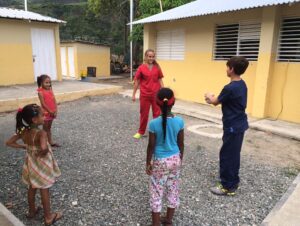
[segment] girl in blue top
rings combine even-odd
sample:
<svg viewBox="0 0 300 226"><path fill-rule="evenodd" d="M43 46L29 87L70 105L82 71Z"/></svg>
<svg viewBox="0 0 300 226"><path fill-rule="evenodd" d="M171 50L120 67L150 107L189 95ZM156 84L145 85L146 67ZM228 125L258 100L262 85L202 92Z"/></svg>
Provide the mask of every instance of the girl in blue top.
<svg viewBox="0 0 300 226"><path fill-rule="evenodd" d="M175 116L170 112L175 102L175 98L172 90L168 88L163 88L158 91L156 102L161 107L162 116L152 120L149 125L149 141L147 149L146 172L150 177L150 204L152 212L152 226L159 226L161 223L160 214L162 207L162 201L164 189L166 188L167 205L168 207L166 217L161 221L165 225L172 225L172 220L175 210L175 208L179 206L179 173L184 151L184 122L181 117Z"/></svg>

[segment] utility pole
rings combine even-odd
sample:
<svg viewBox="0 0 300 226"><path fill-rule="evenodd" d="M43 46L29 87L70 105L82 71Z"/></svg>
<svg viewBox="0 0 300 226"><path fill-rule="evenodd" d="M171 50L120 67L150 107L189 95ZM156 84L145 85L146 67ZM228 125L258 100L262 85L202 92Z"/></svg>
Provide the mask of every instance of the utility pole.
<svg viewBox="0 0 300 226"><path fill-rule="evenodd" d="M160 5L160 9L162 13L163 12L162 1L163 0L159 0Z"/></svg>
<svg viewBox="0 0 300 226"><path fill-rule="evenodd" d="M27 10L27 0L24 0L24 6L26 12Z"/></svg>
<svg viewBox="0 0 300 226"><path fill-rule="evenodd" d="M132 36L133 24L132 26L133 18L133 0L130 0L130 34L131 38L130 43L130 79L132 82L133 78L133 45Z"/></svg>

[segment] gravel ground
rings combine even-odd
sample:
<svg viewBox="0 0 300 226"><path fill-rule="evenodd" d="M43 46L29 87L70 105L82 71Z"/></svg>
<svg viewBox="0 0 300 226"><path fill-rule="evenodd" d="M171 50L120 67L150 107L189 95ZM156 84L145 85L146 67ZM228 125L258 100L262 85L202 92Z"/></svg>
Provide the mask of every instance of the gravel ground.
<svg viewBox="0 0 300 226"><path fill-rule="evenodd" d="M61 176L58 181L51 189L52 209L64 211L64 218L56 223L57 225L150 225L150 214L148 200L148 178L144 171L145 161L146 138L136 141L132 137L138 127L138 104L131 103L130 98L124 98L118 95L109 95L78 100L60 105L58 119L54 122L53 129L54 139L64 146L54 152L62 172ZM258 225L263 220L292 182L297 172L257 162L249 155L243 155L241 165L241 185L236 197L218 197L211 194L207 189L216 182L218 174L218 152L221 144L220 140L201 137L186 131L186 148L184 162L181 177L181 204L176 213L173 225ZM26 225L42 225L42 213L34 220L27 220L24 215L27 210L26 188L20 181L24 152L6 148L3 143L13 132L15 113L0 115L0 159L1 163L0 174L0 199L3 204L12 202L13 206L10 210ZM200 124L201 120L184 116L187 125ZM71 204L75 201L79 202L77 206Z"/></svg>

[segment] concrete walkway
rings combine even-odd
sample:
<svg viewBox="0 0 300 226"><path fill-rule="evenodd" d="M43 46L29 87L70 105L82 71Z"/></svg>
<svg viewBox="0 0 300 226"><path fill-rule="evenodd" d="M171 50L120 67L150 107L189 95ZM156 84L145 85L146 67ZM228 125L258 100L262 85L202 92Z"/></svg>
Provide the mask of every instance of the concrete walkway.
<svg viewBox="0 0 300 226"><path fill-rule="evenodd" d="M24 226L24 224L18 219L4 206L0 203L0 226Z"/></svg>
<svg viewBox="0 0 300 226"><path fill-rule="evenodd" d="M299 174L287 191L265 219L262 223L262 226L284 226L282 225L291 226L295 226L300 225L300 174Z"/></svg>
<svg viewBox="0 0 300 226"><path fill-rule="evenodd" d="M108 94L115 93L121 90L122 88L121 86L117 86L95 83L83 82L74 80L74 81L68 80L70 81L53 82L53 89L57 102L60 103L68 101L72 101L86 96L92 96ZM37 86L34 84L30 85L20 85L5 87L0 87L0 112L16 111L18 108L30 103L39 103L37 95Z"/></svg>
<svg viewBox="0 0 300 226"><path fill-rule="evenodd" d="M279 120L265 119L260 119L249 117L248 119L250 128L263 131L272 133L284 137L295 139L300 141L300 124L287 122ZM173 109L172 108L173 112L194 117L218 124L222 124L222 113L220 108L208 105L190 102L178 100L176 100L176 103ZM126 90L119 93L123 95L123 96L132 97L132 90ZM137 92L137 98L139 95Z"/></svg>

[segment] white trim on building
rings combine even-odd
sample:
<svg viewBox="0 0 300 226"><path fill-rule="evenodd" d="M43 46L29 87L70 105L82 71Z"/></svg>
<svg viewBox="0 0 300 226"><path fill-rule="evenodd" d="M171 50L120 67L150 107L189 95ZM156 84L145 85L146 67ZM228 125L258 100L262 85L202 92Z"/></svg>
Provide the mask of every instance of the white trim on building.
<svg viewBox="0 0 300 226"><path fill-rule="evenodd" d="M132 24L141 24L173 20L198 16L235 11L246 9L257 8L261 7L278 5L283 4L291 4L295 3L300 2L300 0L250 0L252 1L246 0L210 0L212 1L204 0L197 0L181 6L180 6L146 18L139 20L133 22Z"/></svg>
<svg viewBox="0 0 300 226"><path fill-rule="evenodd" d="M0 7L0 18L19 19L26 20L39 21L43 22L62 23L66 23L65 21L59 20L51 17L40 15L42 14L35 13L33 12L16 9L15 9Z"/></svg>

